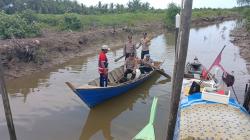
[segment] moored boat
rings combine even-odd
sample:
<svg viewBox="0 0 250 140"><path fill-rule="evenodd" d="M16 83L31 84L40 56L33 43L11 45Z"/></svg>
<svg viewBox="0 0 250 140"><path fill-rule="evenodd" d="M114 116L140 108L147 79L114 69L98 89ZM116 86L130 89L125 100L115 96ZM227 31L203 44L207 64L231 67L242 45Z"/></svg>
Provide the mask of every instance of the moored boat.
<svg viewBox="0 0 250 140"><path fill-rule="evenodd" d="M185 69L184 78L188 78L203 79L205 78L204 75L207 71L203 64L200 62L199 61L197 57L195 57L193 62L189 62L186 64ZM210 74L208 74L206 78L207 80L212 79L212 75Z"/></svg>
<svg viewBox="0 0 250 140"><path fill-rule="evenodd" d="M213 80L205 81L206 84L201 85L201 92L190 92L191 86L193 81L200 82L196 79L184 79L183 82L182 98L181 102L179 106L179 111L177 120L176 124L175 139L223 139L237 139L241 140L248 139L250 135L250 116L245 109L234 99L230 97L230 90L226 89L216 89L217 84Z"/></svg>
<svg viewBox="0 0 250 140"><path fill-rule="evenodd" d="M86 85L81 86L76 88L71 83L67 82L66 83L74 92L74 93L78 95L83 102L90 108L92 108L97 105L111 98L122 94L136 87L141 84L155 74L158 71L155 69L149 73L143 74L132 80L129 80L125 82L121 82L122 77L123 79L124 70L124 66L120 66L120 67L113 70L108 73L108 78L109 84L108 82L108 87L100 87L99 84L99 78L97 78L91 81ZM161 66L162 62L154 62L154 66L158 67Z"/></svg>

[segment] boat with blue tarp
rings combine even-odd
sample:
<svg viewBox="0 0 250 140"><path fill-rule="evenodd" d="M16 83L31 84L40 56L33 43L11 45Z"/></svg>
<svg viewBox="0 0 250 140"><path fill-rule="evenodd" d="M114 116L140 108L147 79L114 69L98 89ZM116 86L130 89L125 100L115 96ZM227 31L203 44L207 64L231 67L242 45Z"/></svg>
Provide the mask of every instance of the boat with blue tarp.
<svg viewBox="0 0 250 140"><path fill-rule="evenodd" d="M184 78L183 83L181 97L181 101L179 105L174 138L176 140L187 140L206 139L223 140L230 139L245 140L249 139L250 135L250 115L244 107L235 99L230 97L230 90L226 86L220 85L224 83L217 83L220 81L214 77L208 80L203 78L201 73L199 73L199 76L195 78ZM198 86L199 90L198 90L193 86Z"/></svg>

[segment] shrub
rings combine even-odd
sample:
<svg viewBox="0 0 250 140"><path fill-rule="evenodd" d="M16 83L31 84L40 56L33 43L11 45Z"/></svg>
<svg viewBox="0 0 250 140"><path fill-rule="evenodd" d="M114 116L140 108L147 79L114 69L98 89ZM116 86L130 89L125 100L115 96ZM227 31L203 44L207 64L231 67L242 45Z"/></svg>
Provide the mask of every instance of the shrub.
<svg viewBox="0 0 250 140"><path fill-rule="evenodd" d="M40 27L35 23L30 24L23 18L19 15L8 15L3 12L0 12L0 38L5 39L11 38L13 37L20 38L31 37L35 36L40 35Z"/></svg>
<svg viewBox="0 0 250 140"><path fill-rule="evenodd" d="M58 26L59 25L60 17L58 15L44 14L37 14L38 22L48 24L46 25L53 26Z"/></svg>
<svg viewBox="0 0 250 140"><path fill-rule="evenodd" d="M171 3L168 5L168 9L167 10L165 23L167 27L172 28L174 27L175 23L175 17L177 13L180 13L180 7L178 7L175 3Z"/></svg>
<svg viewBox="0 0 250 140"><path fill-rule="evenodd" d="M82 26L80 19L74 14L65 14L64 19L64 20L61 26L63 30L79 30Z"/></svg>
<svg viewBox="0 0 250 140"><path fill-rule="evenodd" d="M46 62L48 58L46 58L46 49L44 48L38 48L35 53L34 60L33 59L34 63L40 64L40 65L44 64L45 60Z"/></svg>
<svg viewBox="0 0 250 140"><path fill-rule="evenodd" d="M249 32L250 30L250 8L246 8L243 10L243 14L246 20L246 26Z"/></svg>
<svg viewBox="0 0 250 140"><path fill-rule="evenodd" d="M21 12L20 17L24 19L27 23L31 24L38 21L38 19L34 11L27 9L29 10L22 11L22 14Z"/></svg>

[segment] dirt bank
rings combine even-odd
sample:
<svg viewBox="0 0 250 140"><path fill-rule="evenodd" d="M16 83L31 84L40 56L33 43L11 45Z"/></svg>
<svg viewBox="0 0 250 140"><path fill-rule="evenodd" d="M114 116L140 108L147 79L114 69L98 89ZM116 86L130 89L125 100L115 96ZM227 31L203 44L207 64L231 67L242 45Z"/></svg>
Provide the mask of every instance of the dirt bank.
<svg viewBox="0 0 250 140"><path fill-rule="evenodd" d="M37 38L23 39L0 40L0 56L4 66L5 74L7 79L11 79L16 78L49 68L53 66L61 64L77 56L82 56L93 53L96 53L100 51L100 46L103 44L107 44L113 49L117 48L122 47L127 38L128 33L133 32L134 36L134 40L138 41L140 37L142 37L141 33L145 31L149 32L153 36L159 34L164 30L163 25L158 23L159 24L146 24L134 27L135 28L129 29L127 27L116 29L100 29L92 30L85 32L59 32L44 30L42 37Z"/></svg>
<svg viewBox="0 0 250 140"><path fill-rule="evenodd" d="M162 23L147 23L149 24L137 25L131 29L126 27L114 29L113 28L103 29L97 29L84 32L59 32L48 30L43 30L42 36L38 38L21 39L3 40L0 41L0 58L4 64L5 75L7 79L11 79L16 78L46 69L51 67L57 65L61 64L77 56L82 56L93 53L97 53L99 51L102 44L107 44L113 49L118 48L122 46L126 40L128 34L131 30L134 34L134 39L138 41L141 36L141 33L145 31L149 32L152 36L157 35L164 32L164 27ZM197 27L202 26L206 26L212 24L219 23L223 21L238 18L235 16L228 17L204 18L193 20L191 25Z"/></svg>
<svg viewBox="0 0 250 140"><path fill-rule="evenodd" d="M209 25L216 24L220 23L224 21L232 20L240 18L240 16L238 15L232 15L228 16L223 16L213 17L209 17L194 19L192 21L192 27L208 26Z"/></svg>
<svg viewBox="0 0 250 140"><path fill-rule="evenodd" d="M244 60L245 59L247 62L247 67L249 74L250 72L250 32L245 29L247 28L241 27L239 28L235 28L235 29L231 31L230 35L231 37L231 41L234 45L239 47L240 49L240 54Z"/></svg>

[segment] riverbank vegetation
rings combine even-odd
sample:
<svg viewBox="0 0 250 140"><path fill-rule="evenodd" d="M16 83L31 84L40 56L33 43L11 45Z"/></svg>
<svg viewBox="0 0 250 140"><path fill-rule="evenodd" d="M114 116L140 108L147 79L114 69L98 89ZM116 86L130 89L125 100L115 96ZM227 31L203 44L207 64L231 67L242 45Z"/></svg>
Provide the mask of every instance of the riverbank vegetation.
<svg viewBox="0 0 250 140"><path fill-rule="evenodd" d="M111 3L109 4L104 4L100 2L95 6L86 7L85 5L79 4L75 1L65 0L17 0L0 0L0 5L2 11L0 14L0 38L4 39L13 37L20 38L33 37L41 35L41 30L48 29L58 31L84 31L99 28L114 28L125 27L130 28L136 25L147 23L165 23L165 27L172 28L174 27L175 14L180 12L180 7L179 7L173 3L169 4L168 8L164 10L162 9L154 9L148 2L144 3L139 0L130 1L125 5ZM222 16L227 16L236 14L235 10L231 9L219 9L204 8L193 10L192 20Z"/></svg>
<svg viewBox="0 0 250 140"><path fill-rule="evenodd" d="M239 9L239 11L243 16L245 20L245 25L248 31L250 31L250 0L237 0L237 3L243 8Z"/></svg>

